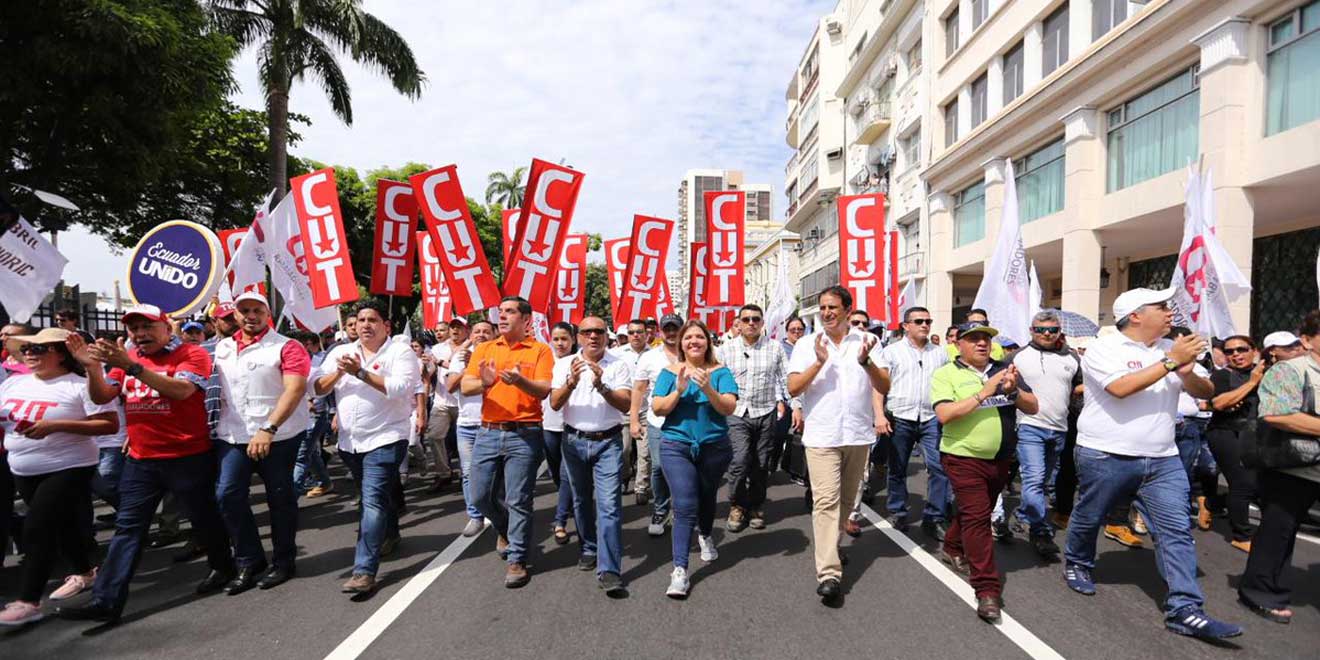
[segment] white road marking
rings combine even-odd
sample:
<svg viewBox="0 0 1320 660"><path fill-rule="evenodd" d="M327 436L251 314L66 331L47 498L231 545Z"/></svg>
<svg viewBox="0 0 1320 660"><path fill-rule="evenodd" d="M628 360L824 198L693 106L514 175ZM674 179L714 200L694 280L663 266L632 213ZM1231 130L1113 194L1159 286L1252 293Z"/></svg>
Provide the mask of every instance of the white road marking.
<svg viewBox="0 0 1320 660"><path fill-rule="evenodd" d="M460 536L440 553L420 572L411 579L334 650L326 656L326 660L353 660L360 656L443 572L449 568L468 547L480 537L480 533L471 537ZM487 521L483 531L491 524Z"/></svg>
<svg viewBox="0 0 1320 660"><path fill-rule="evenodd" d="M971 586L936 558L919 546L903 533L897 530L867 505L862 505L861 510L870 522L963 601L974 610L976 606L975 594ZM1030 657L1039 660L1063 660L1063 656L1014 619L1007 611L1002 611L1000 623L994 626Z"/></svg>
<svg viewBox="0 0 1320 660"><path fill-rule="evenodd" d="M1320 545L1320 538L1307 534L1303 533L1299 531L1296 535L1296 538L1313 544ZM1249 506L1251 510L1257 514L1256 518L1259 520L1260 509L1254 504L1250 504Z"/></svg>

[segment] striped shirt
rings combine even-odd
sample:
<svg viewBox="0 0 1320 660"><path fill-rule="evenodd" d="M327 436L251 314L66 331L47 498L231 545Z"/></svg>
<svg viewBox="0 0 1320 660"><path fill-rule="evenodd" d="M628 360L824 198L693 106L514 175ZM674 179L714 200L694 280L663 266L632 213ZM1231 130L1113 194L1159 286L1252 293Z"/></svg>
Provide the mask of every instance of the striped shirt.
<svg viewBox="0 0 1320 660"><path fill-rule="evenodd" d="M210 435L212 440L218 440L217 431L221 408L222 390L218 368L213 363L212 371L208 378L205 389L205 407ZM218 342L224 338L217 334L213 339L201 343L201 347L206 350L213 360Z"/></svg>
<svg viewBox="0 0 1320 660"><path fill-rule="evenodd" d="M760 417L775 411L776 405L789 400L786 382L788 367L787 357L779 341L762 336L750 347L742 337L735 338L718 347L716 353L717 360L731 370L738 388L738 398L734 415Z"/></svg>
<svg viewBox="0 0 1320 660"><path fill-rule="evenodd" d="M947 353L938 346L928 341L923 348L917 348L909 338L887 345L882 351L879 366L889 372L891 384L886 407L895 417L906 421L921 422L934 418L935 414L930 397L932 373L950 361Z"/></svg>

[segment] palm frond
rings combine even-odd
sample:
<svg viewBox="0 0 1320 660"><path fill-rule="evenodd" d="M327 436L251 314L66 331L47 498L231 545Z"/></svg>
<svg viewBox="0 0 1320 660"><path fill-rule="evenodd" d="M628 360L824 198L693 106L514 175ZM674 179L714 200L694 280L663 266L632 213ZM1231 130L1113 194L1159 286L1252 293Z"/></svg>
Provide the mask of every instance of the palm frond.
<svg viewBox="0 0 1320 660"><path fill-rule="evenodd" d="M352 120L351 94L349 85L335 57L334 53L325 42L313 35L304 33L304 38L306 45L305 53L306 72L310 72L319 82L330 102L333 111L344 123L351 126Z"/></svg>

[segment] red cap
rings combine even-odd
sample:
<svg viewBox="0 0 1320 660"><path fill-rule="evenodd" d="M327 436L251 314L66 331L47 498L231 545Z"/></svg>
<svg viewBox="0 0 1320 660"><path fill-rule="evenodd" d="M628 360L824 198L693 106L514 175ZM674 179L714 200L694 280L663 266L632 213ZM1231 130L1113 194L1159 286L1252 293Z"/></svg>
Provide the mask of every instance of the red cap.
<svg viewBox="0 0 1320 660"><path fill-rule="evenodd" d="M215 306L211 314L212 319L224 318L233 315L236 311L235 303L227 302L218 302Z"/></svg>
<svg viewBox="0 0 1320 660"><path fill-rule="evenodd" d="M139 304L126 309L121 318L122 323L127 323L131 317L142 317L152 321L157 321L166 323L170 322L167 316L158 306L147 304Z"/></svg>

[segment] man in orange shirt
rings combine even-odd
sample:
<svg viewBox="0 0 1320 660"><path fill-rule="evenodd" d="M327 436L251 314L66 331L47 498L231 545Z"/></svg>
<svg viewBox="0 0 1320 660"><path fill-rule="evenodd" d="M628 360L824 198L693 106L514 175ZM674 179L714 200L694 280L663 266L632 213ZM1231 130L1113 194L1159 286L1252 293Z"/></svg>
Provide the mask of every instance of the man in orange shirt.
<svg viewBox="0 0 1320 660"><path fill-rule="evenodd" d="M535 474L544 456L542 429L542 401L550 392L554 359L550 348L528 336L532 315L531 305L521 297L511 296L503 299L499 308L498 337L475 347L464 371L460 386L464 396L483 395L482 420L472 452L470 474L470 486L475 505L498 531L497 551L507 560L505 587L521 588L530 580L526 567L532 527ZM504 502L497 497L496 477L503 468Z"/></svg>

